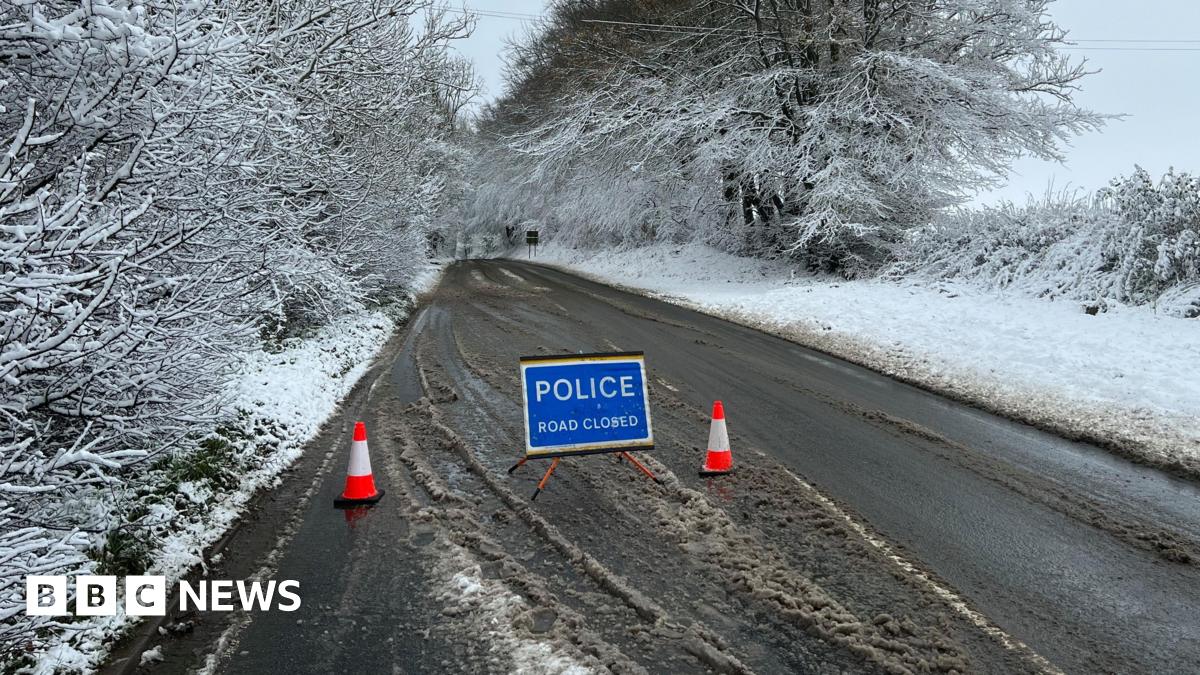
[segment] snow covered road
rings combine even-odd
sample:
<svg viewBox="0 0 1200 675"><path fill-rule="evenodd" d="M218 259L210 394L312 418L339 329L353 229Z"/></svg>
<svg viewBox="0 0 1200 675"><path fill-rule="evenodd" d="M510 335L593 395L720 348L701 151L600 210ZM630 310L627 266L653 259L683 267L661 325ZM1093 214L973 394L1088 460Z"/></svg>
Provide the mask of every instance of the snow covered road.
<svg viewBox="0 0 1200 675"><path fill-rule="evenodd" d="M236 534L208 573L218 579L253 574L300 579L305 606L294 615L205 616L174 640L163 640L161 672L182 672L215 651L210 663L221 672L362 670L431 671L801 672L968 671L1169 672L1200 660L1200 490L1196 485L960 404L761 332L549 269L523 263L472 261L453 265L419 319L394 339L282 485ZM607 455L567 459L536 503L526 501L540 472L505 473L522 448L517 359L520 355L645 349L658 447L645 455L666 484L657 486ZM351 420L367 419L376 474L388 496L350 528L329 505L340 486ZM722 479L699 479L709 406L716 397L725 400L738 472Z"/></svg>

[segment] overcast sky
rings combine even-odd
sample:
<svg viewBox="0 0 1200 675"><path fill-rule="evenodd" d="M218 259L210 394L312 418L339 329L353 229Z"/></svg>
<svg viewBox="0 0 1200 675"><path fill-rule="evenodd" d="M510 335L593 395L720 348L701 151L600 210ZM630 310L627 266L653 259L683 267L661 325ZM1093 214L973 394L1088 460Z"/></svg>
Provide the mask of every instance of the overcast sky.
<svg viewBox="0 0 1200 675"><path fill-rule="evenodd" d="M1189 0L1059 0L1052 5L1052 16L1076 40L1191 40L1191 44L1082 42L1078 46L1093 48L1070 52L1088 59L1091 69L1102 71L1085 79L1076 100L1099 112L1128 114L1126 119L1111 122L1105 130L1078 138L1068 150L1065 166L1031 159L1018 162L1007 186L976 200L983 203L1004 199L1023 200L1026 193L1042 194L1051 183L1056 187L1099 188L1116 175L1129 173L1136 162L1157 176L1171 167L1200 174L1200 2ZM502 54L506 41L522 35L531 22L514 15L540 15L546 3L536 0L468 0L466 7L505 16L479 15L475 33L458 47L473 62L487 89L485 99L503 91ZM1191 51L1150 51L1145 49L1176 47ZM463 7L462 2L449 1L450 6Z"/></svg>

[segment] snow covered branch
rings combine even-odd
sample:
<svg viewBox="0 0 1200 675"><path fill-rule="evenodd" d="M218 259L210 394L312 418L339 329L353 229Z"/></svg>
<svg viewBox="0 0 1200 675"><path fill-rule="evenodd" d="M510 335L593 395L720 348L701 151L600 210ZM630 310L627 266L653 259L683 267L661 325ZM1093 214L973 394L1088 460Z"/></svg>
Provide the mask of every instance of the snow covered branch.
<svg viewBox="0 0 1200 675"><path fill-rule="evenodd" d="M890 256L906 228L927 222L939 211L994 183L1023 153L1055 158L1064 139L1102 125L1106 117L1074 106L1070 95L1087 70L1055 51L1066 35L1046 17L1047 0L943 0L921 3L874 0L865 3L709 0L693 3L648 3L636 11L621 3L560 3L543 33L517 47L512 62L513 91L492 109L480 127L491 142L485 174L521 195L511 201L528 204L516 218L540 220L566 237L625 241L663 237L663 224L682 219L692 224L684 232L668 225L671 234L716 243L734 252L797 258L812 267L852 274L879 268ZM508 189L478 192L476 209L506 219L508 205L485 202ZM590 189L606 195L610 186L625 196L618 205L600 198L579 206L578 195Z"/></svg>
<svg viewBox="0 0 1200 675"><path fill-rule="evenodd" d="M426 259L434 218L462 160L453 142L457 113L473 87L469 69L447 47L470 31L469 19L450 19L429 0L292 0L176 3L164 0L47 0L0 7L0 295L0 617L8 619L24 591L14 579L30 570L84 565L81 550L103 548L102 535L122 520L115 508L63 509L70 500L146 480L148 464L191 446L228 413L221 400L231 364L267 330L287 334L341 315L382 290L402 287ZM19 622L0 642L14 647L37 626Z"/></svg>

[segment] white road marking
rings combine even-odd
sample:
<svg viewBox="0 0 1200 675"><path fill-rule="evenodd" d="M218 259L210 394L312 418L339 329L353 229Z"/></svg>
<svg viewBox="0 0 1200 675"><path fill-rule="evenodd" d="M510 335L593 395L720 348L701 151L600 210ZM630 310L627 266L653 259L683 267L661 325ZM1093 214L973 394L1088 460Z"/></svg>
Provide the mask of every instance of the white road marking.
<svg viewBox="0 0 1200 675"><path fill-rule="evenodd" d="M521 283L526 283L525 279L519 275L505 268L501 267L498 269L505 275Z"/></svg>
<svg viewBox="0 0 1200 675"><path fill-rule="evenodd" d="M679 390L661 378L656 378L656 381L661 385L673 392L678 392Z"/></svg>
<svg viewBox="0 0 1200 675"><path fill-rule="evenodd" d="M500 272L522 284L531 288L536 291L543 292L548 292L551 290L546 287L535 285L519 275L505 268L502 267L498 268Z"/></svg>
<svg viewBox="0 0 1200 675"><path fill-rule="evenodd" d="M972 624L995 639L1005 648L1025 656L1044 672L1057 675L1064 673L1031 648L992 623L984 616L967 605L965 601L954 592L940 585L912 563L898 554L884 541L869 532L865 526L857 521L817 489L790 471L784 470L819 502L849 525L852 530L904 571L924 584L947 603L953 610Z"/></svg>

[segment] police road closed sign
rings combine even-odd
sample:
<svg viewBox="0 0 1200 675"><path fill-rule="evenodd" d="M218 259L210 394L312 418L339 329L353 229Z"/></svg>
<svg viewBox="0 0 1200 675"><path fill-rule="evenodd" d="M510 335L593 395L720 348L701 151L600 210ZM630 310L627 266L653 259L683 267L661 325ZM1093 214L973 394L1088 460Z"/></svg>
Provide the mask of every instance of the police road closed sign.
<svg viewBox="0 0 1200 675"><path fill-rule="evenodd" d="M643 352L523 357L520 361L525 418L527 457L549 457L653 448L653 442Z"/></svg>

